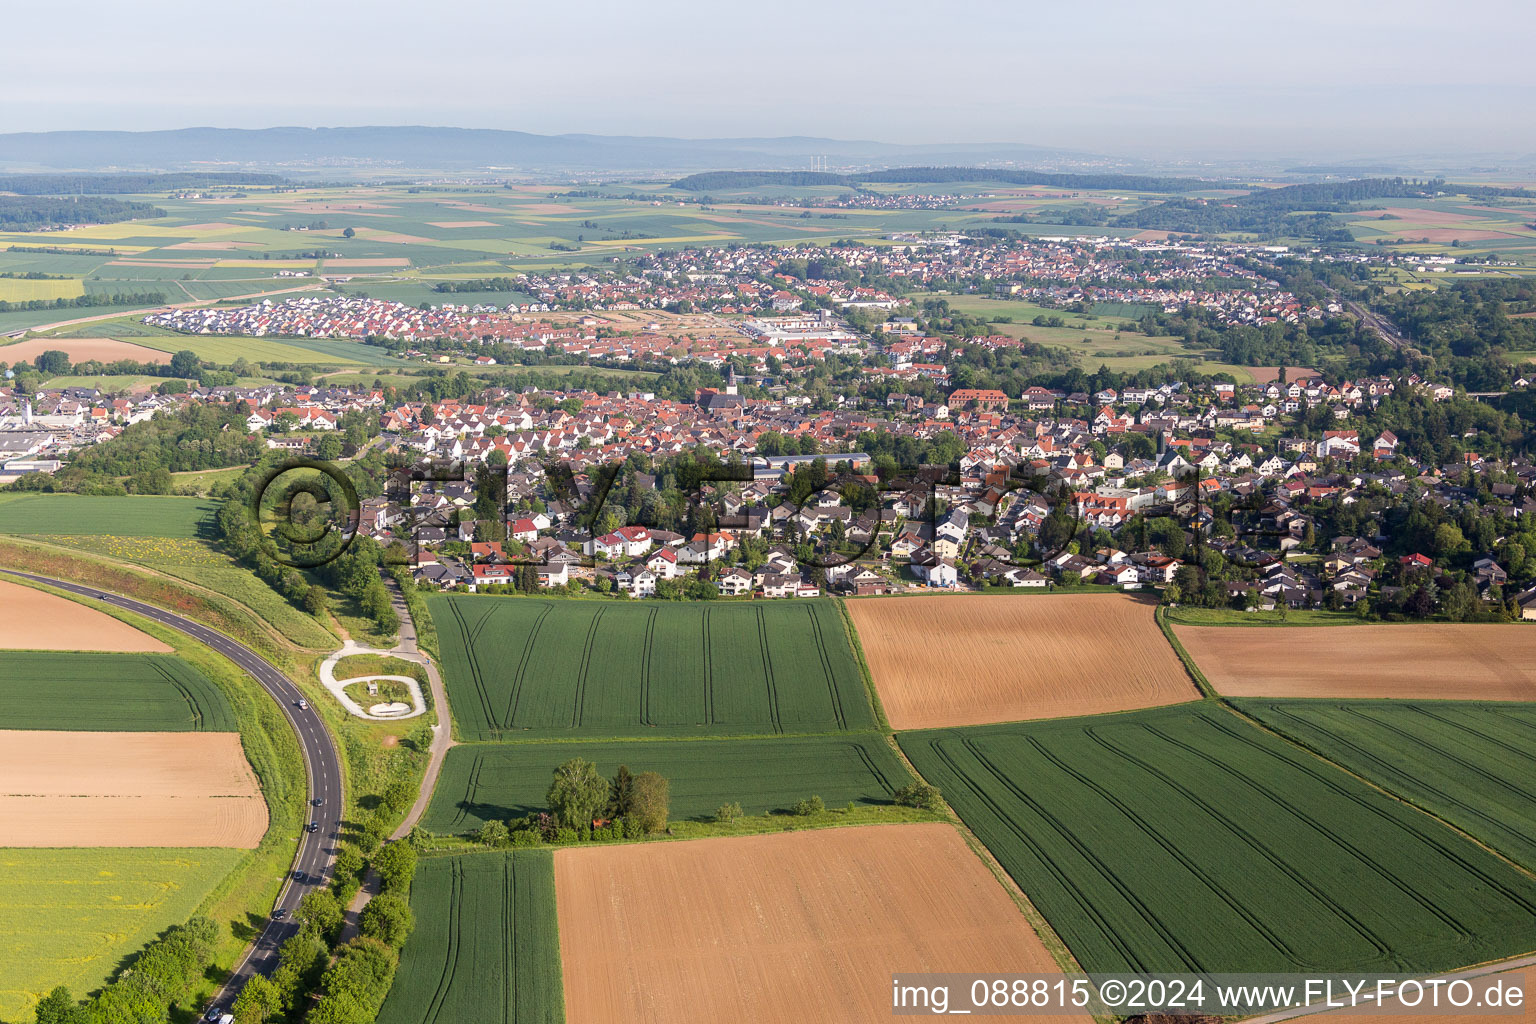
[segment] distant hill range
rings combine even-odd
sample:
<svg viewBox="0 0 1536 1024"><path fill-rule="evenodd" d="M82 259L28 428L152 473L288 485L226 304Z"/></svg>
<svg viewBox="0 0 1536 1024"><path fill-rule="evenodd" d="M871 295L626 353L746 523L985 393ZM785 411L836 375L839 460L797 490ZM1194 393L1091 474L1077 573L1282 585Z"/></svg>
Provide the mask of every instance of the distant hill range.
<svg viewBox="0 0 1536 1024"><path fill-rule="evenodd" d="M145 132L71 131L0 134L0 171L158 171L273 170L288 174L343 176L343 171L486 171L490 173L658 173L734 169L804 169L820 159L822 166L857 169L905 166L1008 164L1059 170L1139 170L1140 165L1065 150L1008 144L900 145L803 137L707 139L583 135L542 135L506 130L395 126L391 127L230 129L198 128Z"/></svg>

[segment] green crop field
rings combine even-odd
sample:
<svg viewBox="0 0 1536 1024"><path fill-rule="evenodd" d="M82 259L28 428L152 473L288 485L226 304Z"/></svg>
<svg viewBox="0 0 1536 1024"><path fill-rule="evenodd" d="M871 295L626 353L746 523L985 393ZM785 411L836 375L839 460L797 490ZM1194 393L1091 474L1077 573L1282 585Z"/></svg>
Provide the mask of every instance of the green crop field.
<svg viewBox="0 0 1536 1024"><path fill-rule="evenodd" d="M1314 970L1430 973L1536 950L1536 879L1428 816L1210 702L1197 705L1090 718L902 734L900 745L1010 873L1088 971L1304 972Z"/></svg>
<svg viewBox="0 0 1536 1024"><path fill-rule="evenodd" d="M68 494L28 494L0 503L0 533L27 535L62 534L97 534L142 538L186 538L212 535L219 503L193 498L154 496L99 497Z"/></svg>
<svg viewBox="0 0 1536 1024"><path fill-rule="evenodd" d="M1249 700L1233 701L1239 709L1273 729L1447 821L1527 867L1536 869L1536 704L1496 704L1426 701Z"/></svg>
<svg viewBox="0 0 1536 1024"><path fill-rule="evenodd" d="M235 716L223 692L184 661L171 655L31 652L0 652L0 729L107 731L193 731L236 732Z"/></svg>
<svg viewBox="0 0 1536 1024"><path fill-rule="evenodd" d="M132 954L171 925L184 923L207 896L249 852L235 849L114 848L110 849L0 849L0 1019L32 1020L30 1008L40 996L60 984L68 985L78 998L100 987Z"/></svg>
<svg viewBox="0 0 1536 1024"><path fill-rule="evenodd" d="M465 740L501 740L527 735L584 734L602 736L705 734L744 735L874 729L875 720L837 608L827 600L719 604L556 600L446 595L428 597L428 606L441 637L444 668L455 719Z"/></svg>
<svg viewBox="0 0 1536 1024"><path fill-rule="evenodd" d="M554 767L573 757L587 758L609 777L622 763L636 773L655 770L669 780L671 815L678 819L710 820L722 804L739 802L748 816L786 810L799 799L818 794L831 808L849 803L888 804L894 791L912 781L910 773L880 735L849 737L793 737L746 740L721 739L656 741L581 742L459 745L450 750L423 824L439 834L473 832L484 823L548 810L545 800Z"/></svg>
<svg viewBox="0 0 1536 1024"><path fill-rule="evenodd" d="M564 1024L564 1010L552 855L550 851L518 851L499 854L478 854L422 861L414 878L410 900L417 926L405 944L391 991L378 1017L379 1024Z"/></svg>

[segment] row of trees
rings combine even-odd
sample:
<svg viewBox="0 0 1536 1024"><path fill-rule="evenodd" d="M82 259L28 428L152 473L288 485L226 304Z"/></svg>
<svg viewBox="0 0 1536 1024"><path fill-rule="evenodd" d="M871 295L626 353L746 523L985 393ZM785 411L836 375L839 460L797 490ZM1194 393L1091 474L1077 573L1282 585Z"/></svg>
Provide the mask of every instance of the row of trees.
<svg viewBox="0 0 1536 1024"><path fill-rule="evenodd" d="M205 917L195 917L185 924L170 928L164 935L148 944L134 961L93 998L85 1003L78 1002L66 986L57 986L36 1005L35 1024L156 1024L170 1020L173 1006L191 1010L186 1001L194 995L211 964L222 933L216 923Z"/></svg>
<svg viewBox="0 0 1536 1024"><path fill-rule="evenodd" d="M344 844L337 858L331 886L306 893L295 916L301 929L279 949L279 965L270 978L256 976L249 981L230 1009L238 1024L306 1021L327 1024L371 1024L388 993L398 964L398 953L415 924L408 898L418 859L414 846L403 842L383 845L366 862L356 847ZM379 876L381 887L359 916L357 936L343 943L347 907L359 891L365 874L370 868Z"/></svg>

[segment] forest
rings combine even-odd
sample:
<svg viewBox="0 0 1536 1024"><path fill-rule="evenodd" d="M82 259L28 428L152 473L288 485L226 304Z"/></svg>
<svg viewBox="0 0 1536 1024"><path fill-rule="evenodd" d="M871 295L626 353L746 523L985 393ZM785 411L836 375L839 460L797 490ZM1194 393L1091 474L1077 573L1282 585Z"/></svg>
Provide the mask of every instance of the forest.
<svg viewBox="0 0 1536 1024"><path fill-rule="evenodd" d="M164 217L167 212L149 204L89 196L62 198L44 196L0 195L0 231L31 231L52 229L81 224L110 224L128 220Z"/></svg>

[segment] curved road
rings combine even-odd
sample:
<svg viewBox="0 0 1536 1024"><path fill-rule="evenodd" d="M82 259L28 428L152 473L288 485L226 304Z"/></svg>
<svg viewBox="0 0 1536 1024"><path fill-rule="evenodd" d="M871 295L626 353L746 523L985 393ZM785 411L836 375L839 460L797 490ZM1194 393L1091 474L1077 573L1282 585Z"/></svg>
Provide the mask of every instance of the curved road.
<svg viewBox="0 0 1536 1024"><path fill-rule="evenodd" d="M313 710L301 711L296 704L303 696L297 686L273 665L247 647L199 623L155 606L73 582L2 568L2 572L116 606L176 630L219 652L251 676L278 702L298 738L306 765L309 819L320 823L319 831L301 833L291 870L274 906L281 916L269 916L216 996L216 1004L227 1008L252 974L269 974L276 968L278 947L299 929L292 916L304 894L328 878L334 858L343 804L342 779L337 750L325 727Z"/></svg>

